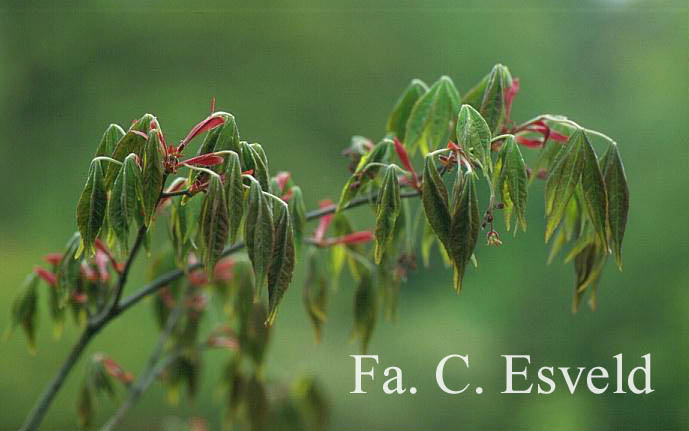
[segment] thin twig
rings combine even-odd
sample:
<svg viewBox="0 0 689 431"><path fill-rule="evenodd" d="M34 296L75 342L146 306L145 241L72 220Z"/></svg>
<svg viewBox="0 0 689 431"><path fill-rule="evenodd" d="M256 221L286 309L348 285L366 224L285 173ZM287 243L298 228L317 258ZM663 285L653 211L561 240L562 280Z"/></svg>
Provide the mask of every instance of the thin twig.
<svg viewBox="0 0 689 431"><path fill-rule="evenodd" d="M69 373L94 335L95 335L120 314L159 289L184 275L186 271L179 269L175 269L160 276L143 287L138 291L120 300L88 322L87 326L78 341L53 380L49 384L28 416L20 431L34 431L41 422L54 398ZM143 242L145 231L140 230L136 242L132 248L119 280L116 292L116 297L121 297L132 264ZM377 193L353 199L343 210L347 210L376 201ZM335 212L337 206L331 205L326 207L311 211L306 214L306 220L312 220ZM230 255L240 250L244 247L243 241L226 247L220 256L224 257ZM409 198L418 196L419 192L415 190L401 193L400 198ZM188 266L186 272L190 272L202 267L201 262Z"/></svg>

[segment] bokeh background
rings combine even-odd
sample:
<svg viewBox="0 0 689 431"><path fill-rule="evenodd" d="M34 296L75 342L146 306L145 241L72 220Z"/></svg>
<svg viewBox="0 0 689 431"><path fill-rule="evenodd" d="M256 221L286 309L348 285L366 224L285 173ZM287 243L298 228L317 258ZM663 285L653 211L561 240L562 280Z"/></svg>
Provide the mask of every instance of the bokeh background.
<svg viewBox="0 0 689 431"><path fill-rule="evenodd" d="M112 122L125 125L145 112L156 113L169 137L180 137L207 112L210 98L216 96L219 108L236 114L242 138L263 143L274 169L292 170L311 208L323 197L336 197L348 173L340 152L354 133L379 138L383 133L387 113L411 77L431 82L444 73L451 76L463 93L498 61L507 64L523 85L512 112L521 121L540 113L560 113L618 139L631 187L631 211L624 249L625 271L619 274L610 262L599 290L599 310L570 313L573 269L559 262L546 267L547 248L542 243L543 215L542 183L532 186L529 201L529 231L515 240L507 236L501 249L479 249L480 269L469 274L460 298L451 289L451 275L436 259L431 268L414 273L402 290L397 323L380 322L369 350L381 356L377 383L368 385L369 395L352 395L354 344L350 343L353 285L345 278L333 297L323 342L317 346L301 303L301 271L285 298L269 355L268 376L283 381L305 373L319 378L331 400L333 430L508 429L519 430L686 429L688 424L688 266L687 1L582 0L577 2L503 1L349 1L337 2L212 2L100 1L71 7L58 2L3 2L0 6L0 275L0 316L5 323L11 299L25 276L44 253L60 249L75 229L74 210L92 155L105 127ZM567 392L561 379L555 395L500 395L505 381L502 354L530 354L535 366L613 366L612 356L623 352L627 370L651 352L653 394L642 396ZM60 341L53 340L47 315L40 324L37 356L29 355L21 332L0 344L0 430L17 427L66 354L79 331L70 325ZM203 373L204 388L195 400L183 399L179 406L165 405L163 390L155 384L126 420L125 429L157 429L165 417L205 416L213 430L221 427L223 402L216 389L225 353L209 354ZM108 352L134 373L140 370L157 335L150 304L143 303L107 328L88 350ZM47 415L44 430L73 429L82 362L78 365ZM470 353L470 372L455 366L447 380L483 386L483 394L445 395L434 385L437 360L450 353ZM408 381L419 389L417 395L387 396L381 392L383 366L401 366ZM130 292L145 280L145 257L138 262ZM372 223L367 210L361 210L355 217L360 228ZM107 400L100 405L100 422L116 407Z"/></svg>

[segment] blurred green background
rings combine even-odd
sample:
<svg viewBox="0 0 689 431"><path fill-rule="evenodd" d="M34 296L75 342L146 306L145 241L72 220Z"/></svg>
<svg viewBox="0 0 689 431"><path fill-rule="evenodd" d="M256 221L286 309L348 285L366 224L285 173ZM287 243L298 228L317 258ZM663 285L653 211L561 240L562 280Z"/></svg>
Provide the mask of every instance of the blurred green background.
<svg viewBox="0 0 689 431"><path fill-rule="evenodd" d="M332 300L323 343L317 346L301 303L301 275L285 297L269 354L268 376L281 380L308 373L320 378L333 404L332 429L365 430L513 429L517 430L686 429L688 424L687 267L688 248L687 9L686 1L480 1L414 2L392 1L199 3L142 1L96 2L68 7L59 2L3 2L0 8L0 178L3 186L0 215L0 315L5 323L10 301L24 277L45 253L60 249L75 229L74 210L91 159L104 128L113 121L125 126L146 111L157 115L168 137L178 139L208 112L209 98L216 96L218 108L236 114L241 137L264 144L274 170L288 169L304 190L310 208L322 197L336 197L348 174L340 152L353 133L378 138L383 134L387 113L411 77L430 82L447 73L464 92L498 62L506 64L522 83L512 116L521 121L540 113L564 113L581 124L607 133L618 141L631 187L631 213L624 247L625 271L620 274L609 262L599 293L599 310L570 313L573 269L558 262L546 267L547 248L542 244L543 216L542 183L532 186L529 201L529 231L515 239L505 235L502 248L479 248L480 269L469 274L460 298L451 290L451 274L438 262L413 274L402 290L397 323L380 322L369 350L381 356L376 383L366 385L369 395L352 395L354 344L350 343L353 286L345 279ZM640 364L639 356L651 352L653 394L642 396L567 392L561 379L556 395L504 395L504 354L530 354L535 366L613 366L612 356L623 352L629 368ZM46 315L40 324L37 356L29 355L21 332L0 345L0 429L16 428L65 356L78 331L70 325L60 341L53 340ZM124 429L157 429L165 416L205 416L213 429L220 429L223 403L216 387L226 353L211 353L205 361L203 390L195 400L184 399L178 407L165 405L163 390L155 384L126 420ZM144 302L106 329L88 350L107 352L136 374L141 368L157 335L150 305ZM452 352L471 355L471 369L448 371L448 380L483 386L484 394L445 395L434 385L436 362ZM75 398L83 367L80 362L49 411L44 430L75 428ZM418 388L417 395L385 396L381 391L383 366L401 366L407 383ZM137 264L130 292L146 279L144 257ZM100 404L99 423L114 411L115 405L107 400ZM358 226L366 227L372 220L365 209L357 213Z"/></svg>

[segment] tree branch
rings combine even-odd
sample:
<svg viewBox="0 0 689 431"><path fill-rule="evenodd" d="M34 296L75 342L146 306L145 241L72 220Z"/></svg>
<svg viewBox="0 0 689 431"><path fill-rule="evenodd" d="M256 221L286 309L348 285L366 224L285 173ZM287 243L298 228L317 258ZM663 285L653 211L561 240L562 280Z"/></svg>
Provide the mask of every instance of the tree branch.
<svg viewBox="0 0 689 431"><path fill-rule="evenodd" d="M180 269L173 270L161 275L131 295L120 300L125 285L133 262L145 238L146 228L142 226L116 286L115 299L109 307L89 321L83 333L55 377L49 384L28 416L20 431L35 431L44 417L58 390L92 338L96 334L111 321L144 298L187 273L203 267L200 262L187 267L186 272ZM312 220L335 212L337 205L330 205L323 208L311 211L306 214L306 220ZM343 210L352 209L377 200L377 194L371 194L352 200ZM238 242L225 248L220 256L224 257L230 255L244 248L244 242ZM419 196L419 192L415 190L400 193L400 198L409 198Z"/></svg>
<svg viewBox="0 0 689 431"><path fill-rule="evenodd" d="M166 320L164 328L159 337L157 343L148 360L146 368L140 375L134 384L130 387L127 398L120 406L116 412L102 427L100 431L112 431L122 420L130 408L134 406L142 394L150 385L154 379L162 370L167 365L166 361L160 361L167 341L170 337L176 325L183 314L185 307L187 292L183 292L180 296L176 305L171 313Z"/></svg>

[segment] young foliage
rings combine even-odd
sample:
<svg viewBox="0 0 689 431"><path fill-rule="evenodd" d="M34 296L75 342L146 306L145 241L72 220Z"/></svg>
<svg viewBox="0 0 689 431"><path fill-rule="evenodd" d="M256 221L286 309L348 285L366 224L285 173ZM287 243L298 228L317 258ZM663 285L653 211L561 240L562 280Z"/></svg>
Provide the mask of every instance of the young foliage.
<svg viewBox="0 0 689 431"><path fill-rule="evenodd" d="M466 92L463 102L452 80L444 75L430 87L414 79L400 96L388 118L385 135L379 142L357 135L345 151L351 175L343 186L337 206L325 199L317 210L306 211L302 189L286 171L270 176L271 166L262 145L241 140L234 115L211 108L211 113L191 128L178 145L167 144L159 121L149 113L139 118L126 132L116 125L109 126L101 139L77 205L77 232L62 252L46 256L47 267L37 266L14 301L10 315L12 327L21 325L33 347L39 310L40 289L48 288L48 309L56 328L62 328L68 308L84 330L76 356L68 358L67 371L84 347L103 327L144 298L155 293L153 304L161 331L160 343L136 387L145 387L159 377L175 401L184 386L190 396L197 392L204 350L221 348L230 352L223 383L227 390L227 421L247 424L255 429L266 425L267 416L300 411L300 420L322 430L327 406L312 382L300 383L299 390L284 390L265 377L265 363L277 310L291 283L301 248L306 271L302 302L320 340L331 293L342 279L354 283L353 334L366 352L380 313L394 319L402 284L415 268L419 251L425 267L434 260L433 244L439 243L439 259L454 272L454 290L459 293L471 262L476 267L482 229L489 247L502 244L495 221L496 212L504 210L505 230L527 229L527 189L538 179L545 180L545 240L553 238L548 263L566 248L564 261L574 263L574 310L587 292L590 306L595 307L599 280L609 255L614 252L617 266L622 269L622 246L629 210L629 187L617 144L604 134L583 127L565 117L543 114L518 125L509 116L520 83L504 65L496 65L479 83ZM133 377L103 355L89 362L78 405L81 425L92 424L98 393L114 393L114 379L129 387ZM154 256L150 284L128 297L122 297L129 271L142 246ZM363 228L356 228L345 211L367 205L372 211ZM170 247L157 247L153 242L156 219L166 220ZM189 144L206 134L193 158L183 156ZM541 149L534 164L522 154L522 149ZM35 429L45 410L44 405L26 423ZM206 334L205 315L212 314L218 324ZM595 150L600 140L607 142L607 150L601 159ZM133 224L139 228L135 243L129 244ZM117 247L125 257L119 262L110 250ZM42 402L50 403L59 383ZM309 220L319 220L311 232L306 225ZM205 312L212 303L214 313Z"/></svg>
<svg viewBox="0 0 689 431"><path fill-rule="evenodd" d="M396 222L399 215L401 206L400 193L400 189L397 177L397 166L393 164L388 166L385 171L381 188L378 194L375 236L376 234L375 263L380 264L386 250L390 247L393 237Z"/></svg>
<svg viewBox="0 0 689 431"><path fill-rule="evenodd" d="M90 166L86 184L83 190L77 206L76 217L79 230L81 234L81 241L80 251L85 250L87 255L93 255L95 241L99 233L105 217L107 202L107 193L105 186L103 172L101 165L98 161L93 161Z"/></svg>
<svg viewBox="0 0 689 431"><path fill-rule="evenodd" d="M416 101L407 120L404 138L405 147L413 154L418 148L424 154L445 144L450 136L450 125L455 121L459 109L460 99L459 93L451 78L443 76L422 96Z"/></svg>

